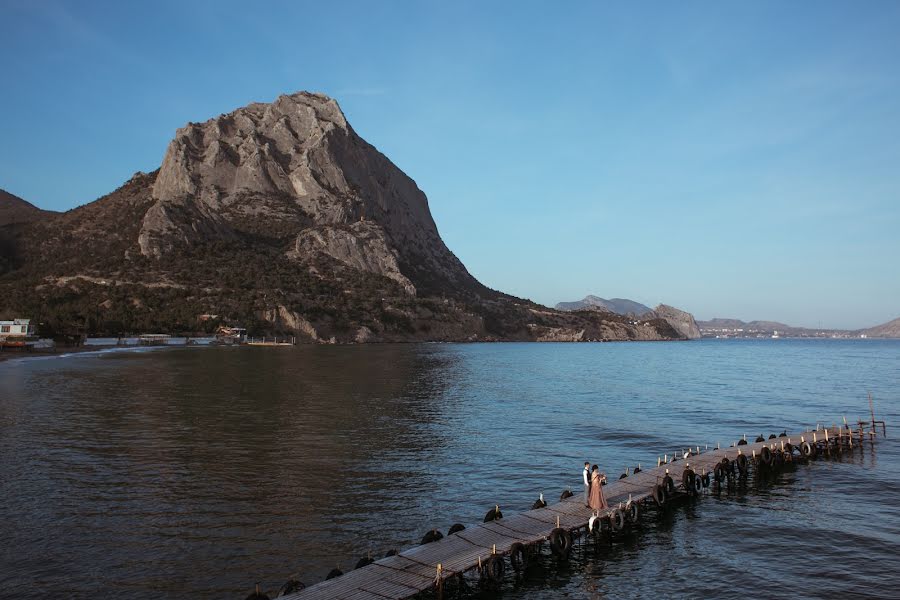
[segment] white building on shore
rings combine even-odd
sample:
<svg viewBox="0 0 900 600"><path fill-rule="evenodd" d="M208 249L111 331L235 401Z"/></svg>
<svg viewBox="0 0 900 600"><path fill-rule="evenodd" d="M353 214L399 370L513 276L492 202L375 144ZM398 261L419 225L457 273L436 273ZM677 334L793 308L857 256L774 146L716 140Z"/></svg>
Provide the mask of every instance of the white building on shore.
<svg viewBox="0 0 900 600"><path fill-rule="evenodd" d="M16 319L12 320L4 320L0 321L0 339L21 338L31 337L35 335L34 327L31 323L31 319Z"/></svg>

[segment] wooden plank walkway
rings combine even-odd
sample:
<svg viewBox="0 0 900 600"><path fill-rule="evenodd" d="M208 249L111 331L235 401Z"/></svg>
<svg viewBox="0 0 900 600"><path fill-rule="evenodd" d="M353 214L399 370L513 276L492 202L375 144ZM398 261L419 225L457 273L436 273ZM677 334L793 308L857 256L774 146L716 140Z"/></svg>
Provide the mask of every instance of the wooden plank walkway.
<svg viewBox="0 0 900 600"><path fill-rule="evenodd" d="M583 505L583 495L579 484L576 495L563 501L543 508L507 516L497 521L469 526L464 530L432 543L411 548L397 555L379 560L370 565L309 587L304 590L284 597L293 600L379 600L408 598L433 586L436 580L437 565L441 564L444 578L472 569L490 556L495 547L498 554L507 554L512 544L518 542L528 545L546 540L557 525L570 531L586 528L593 511ZM676 486L680 486L684 469L689 464L697 474L711 473L724 456L734 460L740 452L750 457L766 446L781 448L782 441L799 447L802 437L805 441L823 443L826 435L824 430L805 432L745 445L706 451L617 480L612 480L603 490L610 508L630 500L637 502L651 497L653 488L662 481L668 471ZM846 438L851 429L827 428L829 439L842 435Z"/></svg>

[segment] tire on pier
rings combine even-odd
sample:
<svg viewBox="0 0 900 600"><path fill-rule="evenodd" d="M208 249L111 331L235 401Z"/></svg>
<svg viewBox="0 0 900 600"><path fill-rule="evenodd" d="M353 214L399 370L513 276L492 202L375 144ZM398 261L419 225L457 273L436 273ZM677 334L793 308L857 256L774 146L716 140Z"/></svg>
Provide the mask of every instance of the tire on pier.
<svg viewBox="0 0 900 600"><path fill-rule="evenodd" d="M670 475L666 474L663 480L662 484L665 489L667 498L672 496L676 490L673 479Z"/></svg>
<svg viewBox="0 0 900 600"><path fill-rule="evenodd" d="M801 455L805 458L815 458L815 448L809 441L801 443L800 450Z"/></svg>
<svg viewBox="0 0 900 600"><path fill-rule="evenodd" d="M514 542L510 548L509 554L512 567L517 573L520 573L528 567L528 555L526 546L520 542Z"/></svg>
<svg viewBox="0 0 900 600"><path fill-rule="evenodd" d="M717 483L721 484L727 477L727 473L725 465L721 462L716 464L714 468L714 478Z"/></svg>
<svg viewBox="0 0 900 600"><path fill-rule="evenodd" d="M654 486L652 491L652 495L655 502L658 507L662 507L665 506L667 499L667 494L665 488L662 484L658 484Z"/></svg>
<svg viewBox="0 0 900 600"><path fill-rule="evenodd" d="M500 510L499 506L496 506L487 512L484 518L484 523L490 522L495 520L502 519L502 513Z"/></svg>
<svg viewBox="0 0 900 600"><path fill-rule="evenodd" d="M709 473L705 473L702 477L702 487L707 489L710 485L710 475Z"/></svg>
<svg viewBox="0 0 900 600"><path fill-rule="evenodd" d="M625 528L626 522L626 517L624 511L620 508L616 508L610 515L610 521L611 529L613 533L619 533Z"/></svg>
<svg viewBox="0 0 900 600"><path fill-rule="evenodd" d="M463 524L457 523L451 526L448 531L447 535L451 535L461 531L465 530L465 526Z"/></svg>
<svg viewBox="0 0 900 600"><path fill-rule="evenodd" d="M501 555L495 554L490 556L482 564L482 570L481 572L483 580L491 584L498 585L502 582L505 569L505 564Z"/></svg>
<svg viewBox="0 0 900 600"><path fill-rule="evenodd" d="M755 439L755 443L765 442L765 437L761 434Z"/></svg>
<svg viewBox="0 0 900 600"><path fill-rule="evenodd" d="M570 491L572 490L565 489L560 496L560 501L562 501L575 495Z"/></svg>
<svg viewBox="0 0 900 600"><path fill-rule="evenodd" d="M589 518L588 524L588 532L593 535L600 535L602 528L602 520L598 515L594 515Z"/></svg>
<svg viewBox="0 0 900 600"><path fill-rule="evenodd" d="M693 494L694 490L694 481L697 475L690 468L686 468L682 474L682 484L685 490L689 494Z"/></svg>
<svg viewBox="0 0 900 600"><path fill-rule="evenodd" d="M765 445L761 450L760 455L760 459L761 463L767 467L771 467L774 462L774 457L772 452L770 448Z"/></svg>
<svg viewBox="0 0 900 600"><path fill-rule="evenodd" d="M776 439L777 436L774 434L770 434L770 436L768 438L769 440Z"/></svg>
<svg viewBox="0 0 900 600"><path fill-rule="evenodd" d="M698 495L702 492L703 486L702 477L695 474L693 482L694 488L694 495Z"/></svg>
<svg viewBox="0 0 900 600"><path fill-rule="evenodd" d="M573 540L570 532L564 528L558 527L552 530L549 536L551 552L560 559L567 559L572 550Z"/></svg>
<svg viewBox="0 0 900 600"><path fill-rule="evenodd" d="M394 556L396 556L398 553L396 549L391 549L386 552L384 558L388 558Z"/></svg>
<svg viewBox="0 0 900 600"><path fill-rule="evenodd" d="M342 571L338 568L333 568L326 576L326 580L334 579L343 575L343 571Z"/></svg>
<svg viewBox="0 0 900 600"><path fill-rule="evenodd" d="M626 519L633 524L638 522L640 514L640 510L637 502L631 502L626 505L625 512Z"/></svg>
<svg viewBox="0 0 900 600"><path fill-rule="evenodd" d="M739 472L742 477L746 477L748 473L749 466L748 465L749 462L746 455L740 454L735 460Z"/></svg>
<svg viewBox="0 0 900 600"><path fill-rule="evenodd" d="M355 569L359 569L374 563L374 558L373 560L370 556L366 556L359 559L359 560L356 564Z"/></svg>
<svg viewBox="0 0 900 600"><path fill-rule="evenodd" d="M746 439L742 439L738 441L736 445L738 446L747 445L747 443Z"/></svg>
<svg viewBox="0 0 900 600"><path fill-rule="evenodd" d="M628 477L628 474L626 473L622 473L619 478L620 480Z"/></svg>
<svg viewBox="0 0 900 600"><path fill-rule="evenodd" d="M635 467L633 470L633 474L637 474L641 472L643 470L639 467Z"/></svg>
<svg viewBox="0 0 900 600"><path fill-rule="evenodd" d="M547 504L544 500L539 498L540 499L536 500L532 506L532 510L543 508L547 506Z"/></svg>
<svg viewBox="0 0 900 600"><path fill-rule="evenodd" d="M432 529L424 535L421 541L421 545L427 544L438 541L444 537L442 533L436 529Z"/></svg>

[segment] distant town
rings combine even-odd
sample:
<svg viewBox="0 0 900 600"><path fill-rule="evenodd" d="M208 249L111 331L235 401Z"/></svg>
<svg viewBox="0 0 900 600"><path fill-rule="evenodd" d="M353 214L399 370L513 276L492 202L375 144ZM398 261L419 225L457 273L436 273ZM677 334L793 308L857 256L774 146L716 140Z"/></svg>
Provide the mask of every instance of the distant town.
<svg viewBox="0 0 900 600"><path fill-rule="evenodd" d="M726 319L715 319L711 321L698 321L698 325L702 338L757 338L761 339L798 338L860 339L865 339L869 337L867 331L857 331L833 329L816 329L792 327L788 325L779 323L723 323Z"/></svg>

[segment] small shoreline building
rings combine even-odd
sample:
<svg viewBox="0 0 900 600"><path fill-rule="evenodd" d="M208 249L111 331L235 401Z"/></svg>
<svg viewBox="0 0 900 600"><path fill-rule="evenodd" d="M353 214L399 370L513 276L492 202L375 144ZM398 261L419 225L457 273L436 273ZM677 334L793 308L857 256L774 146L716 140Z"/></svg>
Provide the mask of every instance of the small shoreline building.
<svg viewBox="0 0 900 600"><path fill-rule="evenodd" d="M15 348L24 348L30 340L32 343L35 336L35 331L30 319L23 319L6 320L0 321L0 348L4 347Z"/></svg>

